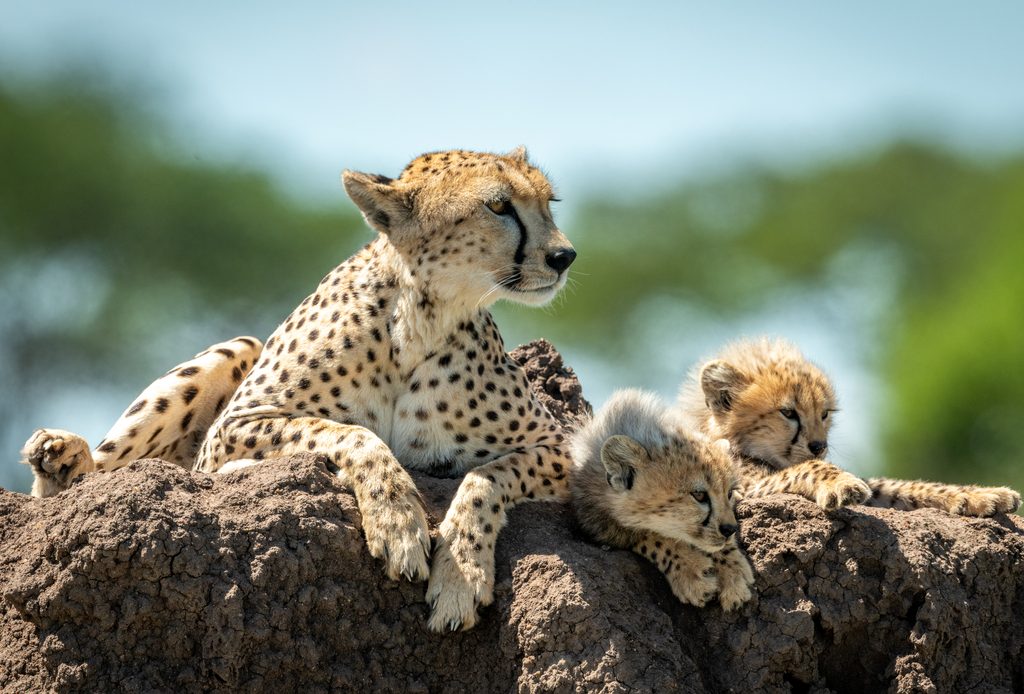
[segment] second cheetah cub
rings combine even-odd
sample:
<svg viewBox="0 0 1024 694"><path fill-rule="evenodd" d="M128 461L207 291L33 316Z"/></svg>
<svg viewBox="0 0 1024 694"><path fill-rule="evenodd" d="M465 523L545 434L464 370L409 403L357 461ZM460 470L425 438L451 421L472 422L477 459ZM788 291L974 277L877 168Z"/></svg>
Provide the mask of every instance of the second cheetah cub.
<svg viewBox="0 0 1024 694"><path fill-rule="evenodd" d="M737 482L737 472L726 441L713 442L701 434L688 432L655 395L636 390L626 390L615 393L603 409L572 436L572 456L574 461L569 481L574 509L582 528L597 541L636 552L655 564L668 581L674 594L683 602L702 607L717 592L723 609L732 610L750 599L754 572L737 546L733 495Z"/></svg>
<svg viewBox="0 0 1024 694"><path fill-rule="evenodd" d="M741 489L745 499L777 493L792 493L810 499L828 511L854 503L908 510L932 507L963 516L985 516L1016 511L1021 497L1014 489L881 478L863 480L825 460L829 433L837 406L832 382L791 343L779 339L741 340L725 347L718 357L701 365L684 384L680 397L681 416L688 416L694 427L709 436L727 438L742 470Z"/></svg>

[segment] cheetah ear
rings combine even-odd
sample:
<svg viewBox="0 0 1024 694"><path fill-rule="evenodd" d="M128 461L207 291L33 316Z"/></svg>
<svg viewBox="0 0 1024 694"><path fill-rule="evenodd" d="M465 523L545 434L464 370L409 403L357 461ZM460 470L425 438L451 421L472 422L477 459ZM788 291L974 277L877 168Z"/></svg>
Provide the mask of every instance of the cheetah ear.
<svg viewBox="0 0 1024 694"><path fill-rule="evenodd" d="M392 179L385 176L345 170L341 176L346 192L362 213L368 224L379 232L387 234L410 219L412 215L410 201L403 191L399 190Z"/></svg>
<svg viewBox="0 0 1024 694"><path fill-rule="evenodd" d="M747 377L731 365L723 361L717 360L708 363L700 370L700 382L708 407L716 414L721 414L731 409L733 400L750 381Z"/></svg>
<svg viewBox="0 0 1024 694"><path fill-rule="evenodd" d="M601 461L604 466L608 483L615 490L621 492L632 488L634 481L636 466L649 458L649 454L644 447L632 438L622 435L615 435L606 439L601 449Z"/></svg>
<svg viewBox="0 0 1024 694"><path fill-rule="evenodd" d="M528 153L526 147L521 145L514 149L507 155L509 158L521 161L524 163L528 163Z"/></svg>

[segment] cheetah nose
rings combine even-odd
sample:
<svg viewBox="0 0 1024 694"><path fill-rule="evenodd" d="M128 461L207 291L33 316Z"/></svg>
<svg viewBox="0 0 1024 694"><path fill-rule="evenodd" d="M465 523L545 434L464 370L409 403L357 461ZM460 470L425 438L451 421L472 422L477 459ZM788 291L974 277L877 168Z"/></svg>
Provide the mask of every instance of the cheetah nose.
<svg viewBox="0 0 1024 694"><path fill-rule="evenodd" d="M827 448L827 442L823 441L812 441L808 443L808 448L812 455L818 456L822 454Z"/></svg>
<svg viewBox="0 0 1024 694"><path fill-rule="evenodd" d="M546 262L548 266L560 273L566 270L573 262L577 256L576 252L572 247L562 248L550 253L546 257Z"/></svg>
<svg viewBox="0 0 1024 694"><path fill-rule="evenodd" d="M737 525L733 524L722 524L719 526L719 530L723 537L728 538L732 536L737 530Z"/></svg>

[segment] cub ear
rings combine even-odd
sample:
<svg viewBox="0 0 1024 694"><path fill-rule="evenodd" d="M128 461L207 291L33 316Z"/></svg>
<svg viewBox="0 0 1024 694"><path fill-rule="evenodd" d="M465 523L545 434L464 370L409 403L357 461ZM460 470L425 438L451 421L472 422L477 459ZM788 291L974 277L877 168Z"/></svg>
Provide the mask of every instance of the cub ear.
<svg viewBox="0 0 1024 694"><path fill-rule="evenodd" d="M512 159L518 160L528 164L528 153L526 147L521 145L509 152L507 156Z"/></svg>
<svg viewBox="0 0 1024 694"><path fill-rule="evenodd" d="M708 406L716 415L730 410L734 399L749 382L748 378L728 363L718 360L707 363L700 371L700 382Z"/></svg>
<svg viewBox="0 0 1024 694"><path fill-rule="evenodd" d="M379 232L387 234L396 227L409 220L412 215L412 210L407 196L395 185L394 180L384 176L345 170L341 176L346 192L362 213L368 224Z"/></svg>
<svg viewBox="0 0 1024 694"><path fill-rule="evenodd" d="M713 442L713 444L719 451L725 455L730 455L731 450L731 446L729 440L724 438L722 438Z"/></svg>
<svg viewBox="0 0 1024 694"><path fill-rule="evenodd" d="M632 438L622 435L615 435L606 439L601 449L601 460L606 472L608 484L614 489L619 492L631 489L633 485L636 467L649 458L649 454L644 447Z"/></svg>

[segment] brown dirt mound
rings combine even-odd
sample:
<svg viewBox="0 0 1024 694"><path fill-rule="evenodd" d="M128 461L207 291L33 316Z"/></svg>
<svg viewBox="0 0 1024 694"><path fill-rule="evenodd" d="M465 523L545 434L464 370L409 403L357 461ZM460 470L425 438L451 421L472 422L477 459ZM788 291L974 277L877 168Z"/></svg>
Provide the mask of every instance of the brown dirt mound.
<svg viewBox="0 0 1024 694"><path fill-rule="evenodd" d="M496 600L473 631L437 637L425 629L424 585L389 581L365 549L355 503L313 455L269 462L224 477L189 473L161 461L140 461L114 474L92 476L56 498L40 500L0 490L0 687L5 691L151 691L155 690L330 691L799 691L956 691L1007 692L1024 690L1024 522L1018 517L983 520L954 518L938 511L899 512L858 507L826 514L811 503L786 495L741 506L741 536L757 572L757 597L737 613L680 606L657 571L627 551L605 550L581 538L565 505L529 503L514 510L498 544ZM575 377L547 343L533 343L515 353L559 416L572 419L589 409ZM458 481L416 477L434 519L441 517Z"/></svg>

